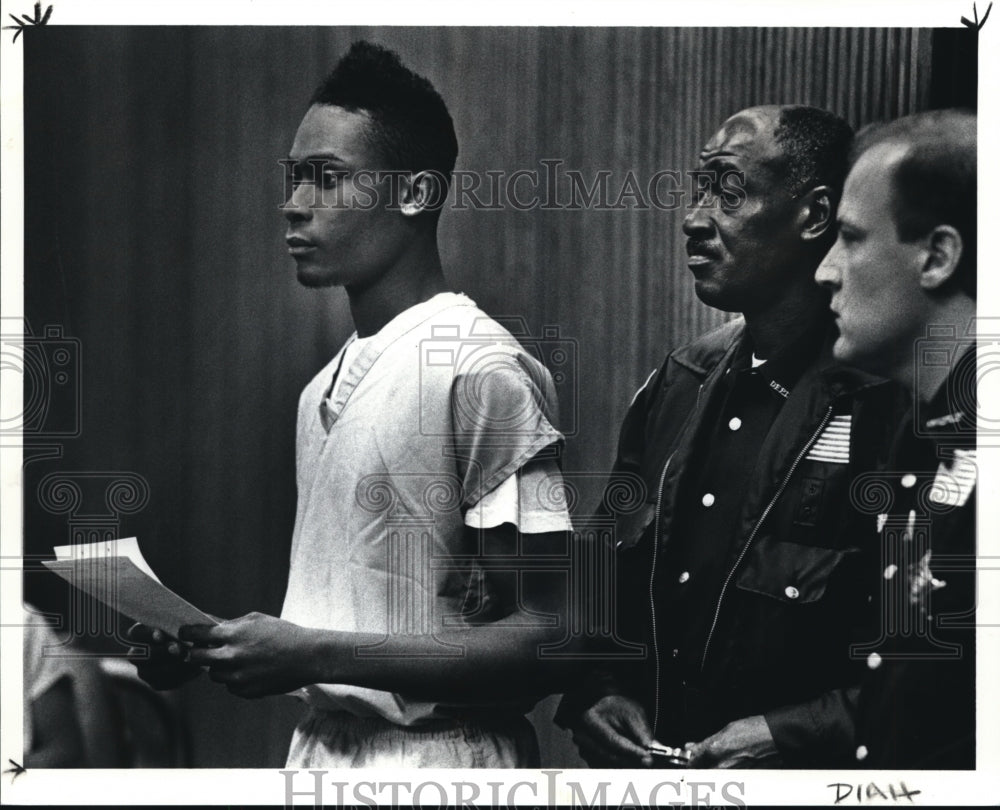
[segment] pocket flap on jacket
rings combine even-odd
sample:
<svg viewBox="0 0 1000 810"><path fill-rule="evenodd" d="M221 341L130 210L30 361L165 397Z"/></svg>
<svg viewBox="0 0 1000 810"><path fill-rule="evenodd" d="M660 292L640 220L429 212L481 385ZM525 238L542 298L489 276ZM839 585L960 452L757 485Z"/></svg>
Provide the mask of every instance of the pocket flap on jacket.
<svg viewBox="0 0 1000 810"><path fill-rule="evenodd" d="M825 592L832 573L838 567L845 555L843 551L782 541L769 537L762 537L754 543L744 560L736 581L737 588L769 596L787 603L809 603L819 600Z"/></svg>
<svg viewBox="0 0 1000 810"><path fill-rule="evenodd" d="M645 502L637 510L623 514L619 514L615 516L616 547L620 550L634 547L639 541L645 531L653 521L655 517L655 504Z"/></svg>

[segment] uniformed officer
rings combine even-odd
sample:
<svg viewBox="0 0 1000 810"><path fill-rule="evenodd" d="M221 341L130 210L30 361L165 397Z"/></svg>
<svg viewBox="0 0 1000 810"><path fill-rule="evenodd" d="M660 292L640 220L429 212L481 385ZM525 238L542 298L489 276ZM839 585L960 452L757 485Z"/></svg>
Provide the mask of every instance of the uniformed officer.
<svg viewBox="0 0 1000 810"><path fill-rule="evenodd" d="M976 306L976 117L970 112L944 109L906 117L859 134L838 217L839 237L815 277L832 291L832 308L839 330L835 356L900 381L912 395L914 411L897 437L889 470L857 481L858 500L869 502L883 557L877 572L882 583L881 623L873 639L855 646L855 655L864 656L871 673L861 692L856 758L858 765L876 768L975 768L975 597L976 363L974 323Z"/></svg>

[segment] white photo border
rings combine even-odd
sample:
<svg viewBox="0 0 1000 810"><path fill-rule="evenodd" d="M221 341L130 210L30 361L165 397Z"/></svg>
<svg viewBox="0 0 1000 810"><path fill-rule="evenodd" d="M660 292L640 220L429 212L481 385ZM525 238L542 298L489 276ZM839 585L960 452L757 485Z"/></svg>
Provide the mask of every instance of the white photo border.
<svg viewBox="0 0 1000 810"><path fill-rule="evenodd" d="M661 788L659 801L735 805L734 796L746 805L829 805L837 794L831 783L861 786L861 800L854 790L840 802L844 807L877 804L994 804L1000 796L1000 726L987 720L1000 715L1000 587L991 588L996 571L980 576L979 616L983 618L978 633L978 769L974 772L763 771L470 771L332 772L324 776L324 801L335 802L339 783L346 801L387 801L389 794L360 786L390 782L437 783L447 788L450 802L472 795L467 787L456 798L455 783L476 784L480 790L477 804L491 804L494 797L518 805L571 804L580 796L591 798L604 782L610 804L646 801L654 784L683 781L683 789ZM882 26L958 27L962 16L973 18L973 2L892 2L885 0L839 0L835 3L771 2L616 2L509 3L466 8L437 0L418 3L375 2L353 5L315 1L294 3L255 0L221 3L183 1L149 4L89 0L53 0L52 25L147 25L151 24L212 25L363 25L666 26ZM73 804L217 804L282 805L286 795L286 778L279 769L187 770L34 770L1 776L2 804L48 805ZM0 449L0 555L3 572L0 607L2 680L0 722L0 757L5 771L21 759L21 540L21 451L10 447ZM23 46L4 31L0 46L0 95L2 99L2 220L2 316L20 318L23 314ZM1000 10L979 33L979 144L998 143L1000 102L991 78L1000 76ZM981 556L1000 559L1000 448L980 449L979 539ZM979 216L984 223L997 205L987 198L998 170L990 150L981 148ZM1000 281L986 270L980 276L980 315L1000 314ZM997 228L980 228L979 263L982 268L1000 267ZM0 391L4 413L21 413L21 386L6 385ZM867 796L871 782L887 795L892 785L920 791L918 795L896 801ZM303 773L294 778L295 803L312 806L315 799ZM982 378L980 401L1000 401L995 380ZM31 1L3 3L2 15L31 13ZM442 794L427 788L417 798L439 806ZM741 784L726 796L720 788L727 783ZM990 1L976 3L980 19ZM715 790L695 789L697 783L714 784ZM399 797L408 805L413 797L402 790Z"/></svg>

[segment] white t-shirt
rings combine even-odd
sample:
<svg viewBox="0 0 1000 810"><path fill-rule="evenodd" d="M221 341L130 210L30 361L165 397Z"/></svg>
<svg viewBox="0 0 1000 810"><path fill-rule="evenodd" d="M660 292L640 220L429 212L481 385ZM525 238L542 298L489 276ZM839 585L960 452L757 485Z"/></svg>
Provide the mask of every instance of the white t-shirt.
<svg viewBox="0 0 1000 810"><path fill-rule="evenodd" d="M483 497L465 513L465 524L472 528L489 529L508 523L517 526L522 533L534 534L569 530L571 523L565 503L565 495L561 490L554 492L547 490L547 485L559 471L554 458L532 459ZM343 376L339 370L350 368L364 349L376 337L359 338L355 334L349 338L343 349L342 358L326 399L331 409L336 399ZM370 373L377 375L377 364Z"/></svg>

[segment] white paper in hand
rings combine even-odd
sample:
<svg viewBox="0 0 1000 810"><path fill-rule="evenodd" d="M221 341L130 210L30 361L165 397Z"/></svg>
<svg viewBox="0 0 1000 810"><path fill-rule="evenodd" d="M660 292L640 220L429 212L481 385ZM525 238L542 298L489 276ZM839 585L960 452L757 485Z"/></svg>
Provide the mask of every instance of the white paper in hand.
<svg viewBox="0 0 1000 810"><path fill-rule="evenodd" d="M162 584L143 557L139 549L137 539L133 537L97 543L55 547L56 560L42 562L46 567L76 587L117 611L149 626L161 629L175 638L181 626L192 624L218 624L218 621L207 615Z"/></svg>
<svg viewBox="0 0 1000 810"><path fill-rule="evenodd" d="M90 559L111 556L127 557L135 564L137 568L159 583L160 581L141 553L136 536L86 544L57 546L53 549L58 561L68 561L76 559Z"/></svg>

